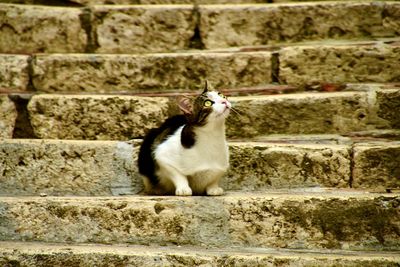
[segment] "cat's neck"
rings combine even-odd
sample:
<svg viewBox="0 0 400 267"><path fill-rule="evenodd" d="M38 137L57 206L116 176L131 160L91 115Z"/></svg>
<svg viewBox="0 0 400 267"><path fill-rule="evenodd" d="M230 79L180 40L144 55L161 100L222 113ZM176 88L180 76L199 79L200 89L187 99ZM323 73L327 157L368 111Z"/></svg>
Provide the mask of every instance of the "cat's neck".
<svg viewBox="0 0 400 267"><path fill-rule="evenodd" d="M223 119L215 121L205 123L207 124L201 126L195 127L195 131L198 135L199 134L206 136L212 136L217 137L217 136L225 138L225 120Z"/></svg>

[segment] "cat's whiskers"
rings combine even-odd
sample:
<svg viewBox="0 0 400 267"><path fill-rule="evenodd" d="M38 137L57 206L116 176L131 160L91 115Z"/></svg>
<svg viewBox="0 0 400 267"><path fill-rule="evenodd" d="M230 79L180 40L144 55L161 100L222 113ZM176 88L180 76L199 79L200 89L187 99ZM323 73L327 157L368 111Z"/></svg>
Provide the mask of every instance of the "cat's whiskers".
<svg viewBox="0 0 400 267"><path fill-rule="evenodd" d="M234 112L235 114L236 115L240 117L238 118L242 118L243 116L244 115L240 114L239 110L235 109L234 107L230 107L230 110Z"/></svg>

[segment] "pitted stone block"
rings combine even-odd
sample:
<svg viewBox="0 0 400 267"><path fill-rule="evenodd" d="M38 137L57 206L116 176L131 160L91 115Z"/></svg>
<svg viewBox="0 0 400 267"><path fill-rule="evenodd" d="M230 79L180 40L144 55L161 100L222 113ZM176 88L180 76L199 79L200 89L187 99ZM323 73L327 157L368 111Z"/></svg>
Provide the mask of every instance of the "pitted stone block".
<svg viewBox="0 0 400 267"><path fill-rule="evenodd" d="M81 20L82 10L77 8L70 8L47 6L13 5L3 4L0 7L0 52L5 53L20 53L24 54L45 52L46 53L53 53L84 52L87 44L87 35L81 24Z"/></svg>
<svg viewBox="0 0 400 267"><path fill-rule="evenodd" d="M17 110L14 103L9 99L7 95L0 95L0 139L3 138L12 138L16 120L17 116Z"/></svg>
<svg viewBox="0 0 400 267"><path fill-rule="evenodd" d="M35 134L38 138L45 139L65 139L108 140L126 140L141 137L150 129L157 126L169 116L169 100L166 98L159 98L124 96L96 96L52 95L37 95L33 96L28 106L32 126Z"/></svg>
<svg viewBox="0 0 400 267"><path fill-rule="evenodd" d="M203 88L204 79L208 79L215 88L243 87L267 84L271 82L271 52L216 53L200 52L185 53L152 54L138 55L57 55L45 55L37 56L33 62L33 84L37 90L49 92L109 92L124 91L133 92L143 90L158 90L179 89L190 90Z"/></svg>

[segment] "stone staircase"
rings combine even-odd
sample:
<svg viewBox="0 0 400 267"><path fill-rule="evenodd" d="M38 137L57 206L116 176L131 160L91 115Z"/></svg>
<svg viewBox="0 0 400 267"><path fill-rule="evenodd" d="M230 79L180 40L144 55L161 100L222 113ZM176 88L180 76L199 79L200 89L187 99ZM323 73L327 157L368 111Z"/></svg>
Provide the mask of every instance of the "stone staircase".
<svg viewBox="0 0 400 267"><path fill-rule="evenodd" d="M0 266L400 266L400 1L313 1L207 0L198 1L178 0L139 1L130 0L0 0ZM227 194L220 197L172 197L140 195L143 186L135 163L142 136L169 116L176 114L175 95L196 94L205 78L229 97L235 108L227 122L231 167L222 184Z"/></svg>

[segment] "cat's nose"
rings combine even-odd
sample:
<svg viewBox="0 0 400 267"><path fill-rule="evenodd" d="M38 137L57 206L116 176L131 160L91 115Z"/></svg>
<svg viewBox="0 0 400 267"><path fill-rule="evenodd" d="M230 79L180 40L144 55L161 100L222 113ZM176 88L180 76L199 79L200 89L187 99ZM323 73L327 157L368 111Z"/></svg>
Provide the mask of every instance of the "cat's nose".
<svg viewBox="0 0 400 267"><path fill-rule="evenodd" d="M225 105L227 108L228 106L229 105L227 100L222 100L222 102L221 103Z"/></svg>

